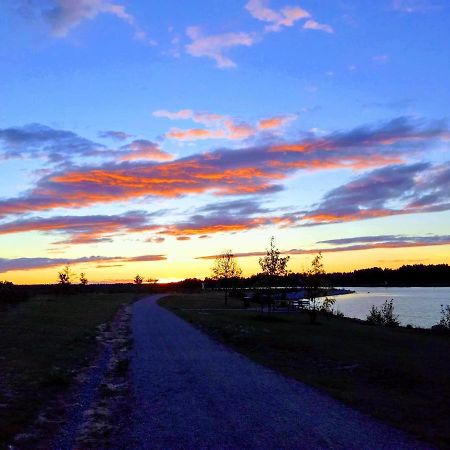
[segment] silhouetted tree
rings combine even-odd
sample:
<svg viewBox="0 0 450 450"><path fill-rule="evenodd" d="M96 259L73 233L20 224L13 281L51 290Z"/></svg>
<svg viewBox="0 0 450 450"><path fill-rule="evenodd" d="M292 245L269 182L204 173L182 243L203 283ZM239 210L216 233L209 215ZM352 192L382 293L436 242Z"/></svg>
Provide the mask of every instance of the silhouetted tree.
<svg viewBox="0 0 450 450"><path fill-rule="evenodd" d="M281 257L281 253L275 245L274 237L272 235L270 242L270 247L266 251L266 256L259 259L259 264L262 270L262 274L273 279L270 281L274 282L274 279L288 275L289 271L287 268L287 264L290 258L289 256Z"/></svg>
<svg viewBox="0 0 450 450"><path fill-rule="evenodd" d="M138 274L137 274L134 279L134 284L138 285L142 285L143 281L143 277Z"/></svg>
<svg viewBox="0 0 450 450"><path fill-rule="evenodd" d="M58 273L58 283L63 286L67 286L71 285L74 274L71 270L69 265L67 265L59 272Z"/></svg>
<svg viewBox="0 0 450 450"><path fill-rule="evenodd" d="M223 285L225 294L224 303L226 306L228 302L228 291L231 283L241 276L242 271L235 259L234 255L231 250L226 250L221 254L217 256L211 269L212 273L212 278L219 281Z"/></svg>
<svg viewBox="0 0 450 450"><path fill-rule="evenodd" d="M86 274L82 272L79 277L80 283L82 286L86 286L88 284L88 280L85 275Z"/></svg>
<svg viewBox="0 0 450 450"><path fill-rule="evenodd" d="M261 273L263 282L267 288L267 296L268 309L273 302L272 295L272 287L279 284L280 280L286 277L289 273L287 266L287 264L290 258L289 256L282 257L280 251L275 245L274 237L272 236L270 241L270 245L268 249L266 249L266 256L259 259L259 263L262 273ZM261 297L261 307L263 304L263 300Z"/></svg>
<svg viewBox="0 0 450 450"><path fill-rule="evenodd" d="M326 297L328 290L323 261L323 256L320 251L312 260L310 269L306 273L306 286L307 297L310 303L308 310L311 324L316 322L318 310L320 309L330 313L332 305L336 302L333 298ZM325 297L320 306L319 304L319 298Z"/></svg>

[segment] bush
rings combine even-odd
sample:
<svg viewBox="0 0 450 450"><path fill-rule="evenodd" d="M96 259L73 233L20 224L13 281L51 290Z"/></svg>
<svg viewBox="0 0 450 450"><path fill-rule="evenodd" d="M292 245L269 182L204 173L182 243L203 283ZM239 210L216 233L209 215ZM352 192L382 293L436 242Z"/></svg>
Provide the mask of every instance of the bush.
<svg viewBox="0 0 450 450"><path fill-rule="evenodd" d="M325 298L322 302L321 306L320 307L321 312L329 314L333 314L333 306L335 303L335 299L331 297L325 297Z"/></svg>
<svg viewBox="0 0 450 450"><path fill-rule="evenodd" d="M439 325L446 328L448 330L450 330L450 305L441 305L441 318L439 322Z"/></svg>
<svg viewBox="0 0 450 450"><path fill-rule="evenodd" d="M389 300L386 300L382 306L378 308L373 305L372 306L366 318L367 322L376 325L381 325L386 326L395 327L400 325L398 318L394 311L393 299Z"/></svg>

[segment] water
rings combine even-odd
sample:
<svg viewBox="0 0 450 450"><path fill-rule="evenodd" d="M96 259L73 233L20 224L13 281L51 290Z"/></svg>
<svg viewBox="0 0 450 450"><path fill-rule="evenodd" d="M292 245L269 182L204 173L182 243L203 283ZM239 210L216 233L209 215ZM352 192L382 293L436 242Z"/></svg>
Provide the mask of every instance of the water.
<svg viewBox="0 0 450 450"><path fill-rule="evenodd" d="M372 305L379 306L383 304L385 300L393 299L394 309L402 325L410 324L417 327L429 328L439 322L441 315L441 305L450 305L450 287L425 288L419 287L349 287L357 293L337 296L335 307L347 316L361 319L365 319Z"/></svg>

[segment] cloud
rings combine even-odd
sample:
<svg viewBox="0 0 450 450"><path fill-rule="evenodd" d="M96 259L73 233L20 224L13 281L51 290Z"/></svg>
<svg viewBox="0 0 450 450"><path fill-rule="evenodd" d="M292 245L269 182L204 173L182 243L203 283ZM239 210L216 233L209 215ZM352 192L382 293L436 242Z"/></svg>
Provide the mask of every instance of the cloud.
<svg viewBox="0 0 450 450"><path fill-rule="evenodd" d="M374 62L376 64L381 65L385 64L390 61L388 60L390 59L389 55L385 54L380 54L382 55L377 55L372 57L372 62Z"/></svg>
<svg viewBox="0 0 450 450"><path fill-rule="evenodd" d="M304 29L311 30L322 31L330 34L334 33L334 32L333 28L329 25L320 23L312 19L310 19L305 22L303 26Z"/></svg>
<svg viewBox="0 0 450 450"><path fill-rule="evenodd" d="M192 141L210 139L221 139L226 137L224 131L219 129L215 130L203 129L199 128L183 129L173 128L165 135L168 139L172 139L184 141Z"/></svg>
<svg viewBox="0 0 450 450"><path fill-rule="evenodd" d="M129 144L121 147L126 153L120 157L120 160L125 161L145 160L162 161L169 161L173 159L173 155L170 154L160 149L159 145L150 141L141 139L139 140L135 140Z"/></svg>
<svg viewBox="0 0 450 450"><path fill-rule="evenodd" d="M292 219L288 216L286 217L274 215L273 211L261 206L260 200L254 198L246 199L218 202L205 205L197 210L189 219L163 228L159 232L160 234L176 236L180 240L184 240L185 237L196 236L200 238L204 238L211 234L219 233L240 232L265 226L274 224L281 225L288 225Z"/></svg>
<svg viewBox="0 0 450 450"><path fill-rule="evenodd" d="M108 0L49 0L45 2L38 0L21 0L21 6L19 10L26 11L27 15L34 15L43 20L48 25L53 36L60 38L65 38L84 21L96 19L99 15L106 14L112 15L130 26L133 31L135 39L140 41L147 45L153 46L157 43L148 37L146 32L140 28L134 16L128 12L124 6L118 3L114 3Z"/></svg>
<svg viewBox="0 0 450 450"><path fill-rule="evenodd" d="M296 120L297 116L293 114L289 115L276 116L267 118L259 119L258 125L258 129L263 130L271 130L276 129L287 126L289 124L293 121Z"/></svg>
<svg viewBox="0 0 450 450"><path fill-rule="evenodd" d="M386 244L391 244L409 246L417 246L421 245L425 246L430 245L448 245L450 242L450 235L434 235L418 236L396 235L372 235L370 236L363 236L348 238L333 239L329 240L318 241L317 244L328 244L340 246L340 245L357 244L365 244L367 243L381 245Z"/></svg>
<svg viewBox="0 0 450 450"><path fill-rule="evenodd" d="M106 0L81 0L77 1L69 0L53 0L48 7L40 7L40 13L50 26L53 34L58 37L66 37L72 29L78 26L82 21L95 19L99 15L105 13L111 14L124 21L130 25L134 26L135 22L134 17L126 12L124 7L118 4L114 4Z"/></svg>
<svg viewBox="0 0 450 450"><path fill-rule="evenodd" d="M61 234L69 236L58 242L58 244L87 244L103 242L110 242L114 236L127 233L148 231L154 228L151 224L152 217L159 216L159 212L151 214L141 211L130 211L123 214L117 215L62 216L58 216L47 218L21 218L12 222L0 223L0 235L33 231L37 231L49 234Z"/></svg>
<svg viewBox="0 0 450 450"><path fill-rule="evenodd" d="M167 161L173 159L173 156L161 150L157 144L143 139L135 140L117 149L111 148L82 137L71 131L56 129L35 123L23 126L0 129L0 159L25 158L34 158L38 157L46 159L54 163L66 163L75 158L86 159L84 158L100 157L104 159L118 159L122 161L129 161L141 159L159 161ZM100 137L118 140L126 140L133 136L121 131L108 131L100 133Z"/></svg>
<svg viewBox="0 0 450 450"><path fill-rule="evenodd" d="M285 127L297 118L295 114L290 114L264 118L260 120L254 125L241 121L237 118L225 115L203 112L196 112L190 109L184 109L177 111L158 110L152 113L154 116L164 118L171 120L189 120L211 127L209 128L191 128L185 129L173 128L165 135L168 139L172 139L186 141L191 141L211 139L242 140L254 137L259 132L274 132Z"/></svg>
<svg viewBox="0 0 450 450"><path fill-rule="evenodd" d="M76 258L47 258L43 257L27 258L0 258L0 273L3 273L11 271L18 271L42 269L62 266L65 265L71 265L95 263L128 262L134 262L143 261L147 262L167 260L166 255L142 255L135 257L125 257L119 256L115 257L99 256L95 256Z"/></svg>
<svg viewBox="0 0 450 450"><path fill-rule="evenodd" d="M148 196L171 198L190 194L211 193L217 196L263 194L272 193L282 189L282 181L299 170L323 170L340 168L367 169L401 162L405 158L423 151L428 148L439 139L447 138L448 132L446 125L441 122L423 122L406 118L399 118L386 123L360 127L345 132L341 131L318 137L311 135L290 144L267 144L237 149L222 148L169 161L160 162L146 161L129 161L96 165L74 166L49 173L41 177L33 188L19 197L0 200L0 216L53 209L58 207L75 208L101 203L123 201ZM310 221L317 221L312 210Z"/></svg>
<svg viewBox="0 0 450 450"><path fill-rule="evenodd" d="M46 158L54 162L59 162L67 160L74 156L89 157L107 154L105 146L79 136L75 133L71 131L55 129L41 124L34 123L18 127L13 127L0 129L0 159L20 158L29 157L31 158L40 157Z"/></svg>
<svg viewBox="0 0 450 450"><path fill-rule="evenodd" d="M161 243L165 241L165 238L161 236L151 236L145 240L145 242L154 243Z"/></svg>
<svg viewBox="0 0 450 450"><path fill-rule="evenodd" d="M186 45L186 50L189 55L196 57L205 57L215 60L217 68L235 68L237 64L223 53L235 47L242 46L251 47L255 42L255 37L245 32L233 32L206 36L202 35L200 28L196 27L188 27L186 33L192 42Z"/></svg>
<svg viewBox="0 0 450 450"><path fill-rule="evenodd" d="M170 120L191 120L197 123L205 125L209 125L218 123L225 121L229 116L219 114L204 112L193 111L192 109L183 109L178 111L159 110L153 111L153 116L161 118L166 118Z"/></svg>
<svg viewBox="0 0 450 450"><path fill-rule="evenodd" d="M99 132L99 137L104 138L108 138L120 141L125 141L135 136L122 131L101 131L103 132Z"/></svg>
<svg viewBox="0 0 450 450"><path fill-rule="evenodd" d="M250 14L255 18L261 21L268 23L265 28L265 31L270 32L275 32L279 31L284 27L292 27L297 21L311 17L310 13L302 8L297 6L287 6L278 11L273 9L268 6L268 0L249 0L245 7Z"/></svg>
<svg viewBox="0 0 450 450"><path fill-rule="evenodd" d="M443 4L435 2L431 0L393 0L392 5L393 9L397 11L410 14L413 13L423 13L437 11L444 9Z"/></svg>
<svg viewBox="0 0 450 450"><path fill-rule="evenodd" d="M332 240L317 242L320 243L331 243L335 242L339 245L332 247L325 247L309 249L294 249L281 251L282 254L289 255L305 255L321 253L336 253L352 251L360 251L378 249L387 249L432 246L450 245L450 235L439 235L435 236L380 236L364 237ZM259 251L249 252L234 253L234 257L257 257L264 256L267 252ZM195 258L197 259L207 259L205 260L215 259L218 255L208 255ZM346 243L351 243L354 242L354 245L340 245Z"/></svg>
<svg viewBox="0 0 450 450"><path fill-rule="evenodd" d="M387 216L442 211L450 210L450 162L434 165L424 162L407 165L396 165L380 168L359 177L354 180L328 192L316 207L304 215L303 219L307 225L347 222Z"/></svg>

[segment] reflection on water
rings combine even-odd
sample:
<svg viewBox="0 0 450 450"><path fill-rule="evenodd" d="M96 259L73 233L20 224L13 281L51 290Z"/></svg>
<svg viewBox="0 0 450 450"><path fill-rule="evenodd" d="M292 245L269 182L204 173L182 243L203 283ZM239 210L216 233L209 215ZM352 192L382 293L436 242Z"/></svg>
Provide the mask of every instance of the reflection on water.
<svg viewBox="0 0 450 450"><path fill-rule="evenodd" d="M376 287L348 287L357 293L345 295L335 297L336 301L335 308L343 312L345 316L365 319L372 305L379 306L383 304L385 300L394 299L394 308L402 325L410 324L414 326L418 326L428 328L439 322L440 316L440 305L450 304L450 288L430 288L412 287L406 288L388 287L384 288Z"/></svg>

